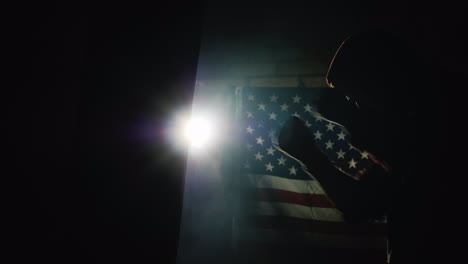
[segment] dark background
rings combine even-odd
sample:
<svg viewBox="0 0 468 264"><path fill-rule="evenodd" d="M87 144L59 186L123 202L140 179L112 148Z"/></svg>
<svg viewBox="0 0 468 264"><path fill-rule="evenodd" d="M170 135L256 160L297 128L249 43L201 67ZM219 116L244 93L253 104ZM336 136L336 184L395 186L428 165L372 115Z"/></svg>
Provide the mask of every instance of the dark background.
<svg viewBox="0 0 468 264"><path fill-rule="evenodd" d="M14 32L16 37L15 60L21 65L20 88L13 90L14 98L9 104L14 117L12 129L15 161L13 169L22 189L9 198L15 203L13 216L16 222L13 230L17 251L14 258L55 263L169 263L175 262L185 168L185 153L175 152L169 142L164 140L164 126L172 111L191 103L201 37L202 11L200 3L140 5L127 3L87 4L77 2L73 4L40 4L18 7ZM140 127L152 127L155 132L150 138L141 131Z"/></svg>
<svg viewBox="0 0 468 264"><path fill-rule="evenodd" d="M24 259L54 263L174 263L176 255L186 157L184 153L175 152L163 136L165 122L172 111L191 103L201 41L205 3L193 3L140 5L127 3L120 5L115 2L111 4L37 4L12 7L12 17L8 26L13 35L8 38L14 58L10 68L18 69L19 74L13 76L15 85L6 87L8 112L12 117L5 144L12 147L11 178L20 186L5 201L12 206L12 213L7 213L15 224L7 227L14 234L9 244L14 246L14 259L19 261ZM408 20L423 24L424 38L433 39L426 58L442 68L448 74L447 89L452 93L466 75L463 35L460 26L463 21L463 9L451 6L416 4L404 6ZM457 234L447 218L455 217L458 208L453 201L459 198L449 195L452 185L440 183L440 195L444 198L437 201L447 215L437 220L442 226L434 232L441 243L433 246L443 252L454 244L450 234ZM352 18L359 19L387 7L383 4L378 6L338 6L323 8L327 12L336 12L335 19L343 21ZM138 131L141 126L157 128L151 137L144 136ZM315 12L322 6L308 7ZM294 12L286 12L284 16L295 16ZM258 8L251 5L244 8ZM453 174L451 166L447 171Z"/></svg>

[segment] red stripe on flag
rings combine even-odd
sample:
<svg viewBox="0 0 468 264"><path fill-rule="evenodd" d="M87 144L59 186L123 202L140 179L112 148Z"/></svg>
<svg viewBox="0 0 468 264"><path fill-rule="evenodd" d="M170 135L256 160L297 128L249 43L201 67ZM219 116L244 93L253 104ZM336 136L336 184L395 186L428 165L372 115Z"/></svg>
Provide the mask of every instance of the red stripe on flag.
<svg viewBox="0 0 468 264"><path fill-rule="evenodd" d="M257 188L257 196L258 200L262 201L279 202L296 204L306 206L312 207L327 208L336 208L328 199L326 195L320 194L312 194L300 193L282 190L275 189Z"/></svg>

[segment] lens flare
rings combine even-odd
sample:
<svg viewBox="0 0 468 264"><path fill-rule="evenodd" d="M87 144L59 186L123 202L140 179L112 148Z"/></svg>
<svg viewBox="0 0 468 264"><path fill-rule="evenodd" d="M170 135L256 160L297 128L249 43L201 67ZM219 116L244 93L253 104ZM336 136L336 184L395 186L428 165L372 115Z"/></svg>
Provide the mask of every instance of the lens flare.
<svg viewBox="0 0 468 264"><path fill-rule="evenodd" d="M189 142L191 146L198 148L204 147L212 141L214 140L214 128L213 123L209 120L205 118L195 118L188 121L185 127L184 132L185 139Z"/></svg>

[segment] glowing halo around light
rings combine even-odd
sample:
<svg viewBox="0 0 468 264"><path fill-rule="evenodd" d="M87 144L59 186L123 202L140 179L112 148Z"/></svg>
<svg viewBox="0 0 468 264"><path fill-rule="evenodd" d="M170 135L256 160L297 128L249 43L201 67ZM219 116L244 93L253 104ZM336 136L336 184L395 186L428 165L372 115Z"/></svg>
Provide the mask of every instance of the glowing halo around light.
<svg viewBox="0 0 468 264"><path fill-rule="evenodd" d="M221 111L215 111L211 108L209 109L199 110L197 111L183 110L175 112L169 121L167 133L168 139L172 144L176 150L184 152L188 150L197 153L198 157L202 154L209 154L222 144L224 130L226 125L222 121L222 115Z"/></svg>
<svg viewBox="0 0 468 264"><path fill-rule="evenodd" d="M188 120L185 125L184 130L184 136L188 143L195 148L200 148L205 147L212 142L215 138L216 133L215 128L213 121L208 118L199 117L195 117Z"/></svg>

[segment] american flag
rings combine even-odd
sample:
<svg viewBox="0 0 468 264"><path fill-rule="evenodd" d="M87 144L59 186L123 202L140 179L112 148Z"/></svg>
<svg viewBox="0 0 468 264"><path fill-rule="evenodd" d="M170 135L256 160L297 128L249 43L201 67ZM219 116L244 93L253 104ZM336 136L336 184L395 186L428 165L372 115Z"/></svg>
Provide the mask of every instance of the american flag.
<svg viewBox="0 0 468 264"><path fill-rule="evenodd" d="M320 184L298 160L281 151L278 145L278 134L283 124L293 116L300 118L313 133L317 146L340 171L358 181L365 169L376 162L372 154L354 147L351 143L349 133L345 127L328 119L317 112L317 100L319 96L317 89L291 88L259 88L245 87L239 90L240 103L241 151L240 159L241 177L245 187L252 195L246 195L241 199L246 203L239 225L238 239L271 242L277 238L286 243L303 243L324 247L381 249L386 247L386 230L385 221L360 224L350 224L345 222L342 214L333 204Z"/></svg>

